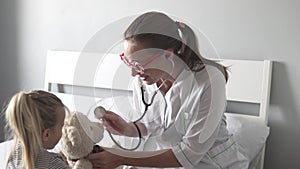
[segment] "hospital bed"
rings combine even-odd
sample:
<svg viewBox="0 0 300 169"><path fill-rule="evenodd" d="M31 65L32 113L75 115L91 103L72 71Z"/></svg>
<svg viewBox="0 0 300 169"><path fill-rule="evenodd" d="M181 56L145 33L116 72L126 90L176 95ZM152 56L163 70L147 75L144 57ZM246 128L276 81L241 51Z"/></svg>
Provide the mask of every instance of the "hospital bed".
<svg viewBox="0 0 300 169"><path fill-rule="evenodd" d="M125 107L131 104L131 95L132 91L130 71L120 60L118 54L107 54L67 51L60 51L50 50L47 55L45 79L45 90L55 93L68 106L71 111L76 110L85 113L90 117L94 107L100 104L105 104L110 106L110 108L118 112L118 107ZM240 146L243 154L251 161L249 169L263 169L264 161L265 143L269 134L268 119L270 90L272 67L272 62L268 60L261 61L245 60L227 60L219 60L224 65L229 67L229 79L227 85L227 91L228 105L226 113L229 132L233 134L235 139ZM4 168L5 161L8 155L9 150L12 145L12 141L7 141L0 144L0 168ZM113 146L113 142L105 131L104 138L99 144L105 146ZM135 144L136 140L133 139L115 138L126 146ZM122 113L121 116L128 120L136 118L136 115L131 113ZM151 141L147 140L143 144L144 149L151 147ZM61 147L58 145L53 151L58 151Z"/></svg>

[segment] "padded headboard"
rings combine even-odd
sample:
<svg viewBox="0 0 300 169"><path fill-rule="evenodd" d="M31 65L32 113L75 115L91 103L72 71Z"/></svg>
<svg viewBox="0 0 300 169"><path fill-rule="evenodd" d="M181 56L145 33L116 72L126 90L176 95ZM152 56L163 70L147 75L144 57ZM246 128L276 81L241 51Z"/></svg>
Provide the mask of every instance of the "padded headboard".
<svg viewBox="0 0 300 169"><path fill-rule="evenodd" d="M221 63L229 68L229 79L227 83L226 90L227 97L228 101L241 102L247 103L258 104L259 108L258 117L263 120L267 125L269 108L270 91L271 85L272 63L270 60L259 61L247 60L223 60Z"/></svg>
<svg viewBox="0 0 300 169"><path fill-rule="evenodd" d="M85 53L70 51L60 51L50 50L47 55L45 79L45 90L54 92L58 96L63 99L64 103L72 110L80 111L84 113L88 113L93 105L101 98L108 97L114 95L126 95L130 94L131 90L130 82L132 78L130 75L130 69L123 65L117 54ZM121 81L122 83L117 83Z"/></svg>
<svg viewBox="0 0 300 169"><path fill-rule="evenodd" d="M78 52L70 51L56 51L50 50L47 55L47 59L45 81L45 89L49 90L52 83L70 85L89 87L102 88L121 90L130 90L127 85L131 78L129 69L124 69L125 67L122 63L117 54L87 53ZM115 76L120 70L122 75L118 76L119 80L123 80L125 83L114 83L116 76Z"/></svg>
<svg viewBox="0 0 300 169"><path fill-rule="evenodd" d="M64 95L64 97L74 97L87 103L86 99L91 100L98 98L106 97L108 95L97 95L95 91L102 90L100 93L117 93L117 95L121 95L131 91L131 81L132 79L130 71L122 62L119 58L118 54L85 53L70 51L61 51L49 50L47 56L47 60L45 80L45 89L49 91L53 91L54 84L58 86L57 92ZM259 111L258 116L252 118L261 118L266 124L268 118L270 90L271 78L272 62L268 60L261 61L245 60L222 60L221 63L229 68L229 79L227 85L227 95L228 101L258 104L259 106ZM59 90L63 86L71 86L69 94L65 94L65 90ZM82 111L87 111L87 105L76 104L77 108L83 106ZM84 88L88 88L93 89L84 91Z"/></svg>

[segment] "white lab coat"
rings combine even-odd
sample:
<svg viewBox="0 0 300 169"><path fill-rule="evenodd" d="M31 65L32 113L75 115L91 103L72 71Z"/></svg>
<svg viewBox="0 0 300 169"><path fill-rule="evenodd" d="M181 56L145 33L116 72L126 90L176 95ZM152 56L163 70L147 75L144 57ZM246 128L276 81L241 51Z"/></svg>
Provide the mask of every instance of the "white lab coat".
<svg viewBox="0 0 300 169"><path fill-rule="evenodd" d="M148 132L143 148L138 149L149 150L171 149L182 166L187 169L197 168L206 169L219 169L223 168L238 169L244 169L248 168L248 160L238 151L238 146L228 133L226 126L226 119L224 113L226 105L225 79L222 73L216 68L212 66L206 66L206 69L196 73L187 70L183 70L176 79L173 85L165 95L159 92L155 97L154 103L150 106L146 115L142 120L147 128ZM134 107L142 112L144 111L144 105L141 98L141 91L137 81L133 91ZM154 92L157 88L156 84L152 85L144 85L145 91L145 100L149 102Z"/></svg>

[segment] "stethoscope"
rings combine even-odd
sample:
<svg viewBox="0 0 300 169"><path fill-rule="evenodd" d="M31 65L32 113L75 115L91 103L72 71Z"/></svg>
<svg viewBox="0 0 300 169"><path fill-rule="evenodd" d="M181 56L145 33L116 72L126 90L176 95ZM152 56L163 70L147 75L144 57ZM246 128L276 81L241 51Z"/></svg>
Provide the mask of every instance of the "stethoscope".
<svg viewBox="0 0 300 169"><path fill-rule="evenodd" d="M142 101L144 105L144 111L143 113L137 120L133 121L133 123L137 130L139 138L139 140L136 146L132 148L128 148L124 147L117 142L112 135L110 131L107 130L108 133L112 141L120 148L124 150L126 150L133 151L138 149L141 144L142 140L142 135L137 123L138 122L143 119L147 112L149 107L153 104L155 96L156 96L161 87L165 84L168 79L167 77L164 81L163 79L162 83L159 86L154 92L150 100L150 102L146 102L145 98L144 89L144 85L141 79L139 78L138 77L138 82L140 87L142 99ZM103 118L106 112L105 108L101 107L103 106L99 106L94 109L94 114L97 119L100 119L104 120L103 122L105 123L105 120ZM172 67L172 69L170 74L172 75L174 70L174 63L171 59Z"/></svg>
<svg viewBox="0 0 300 169"><path fill-rule="evenodd" d="M140 78L139 79L139 83L141 92L142 100L142 101L144 105L144 111L143 113L137 120L133 121L133 123L137 130L139 138L139 140L136 146L132 148L126 148L121 145L115 140L110 131L107 130L108 133L112 141L120 148L124 150L127 150L132 151L137 150L140 145L142 141L142 135L137 123L138 122L143 119L147 112L149 107L153 104L155 96L156 96L159 90L165 83L167 79L163 81L160 85L154 92L149 103L145 100L143 83L142 82ZM103 118L106 112L105 108L101 106L99 106L94 109L94 114L97 119L101 119L105 121Z"/></svg>

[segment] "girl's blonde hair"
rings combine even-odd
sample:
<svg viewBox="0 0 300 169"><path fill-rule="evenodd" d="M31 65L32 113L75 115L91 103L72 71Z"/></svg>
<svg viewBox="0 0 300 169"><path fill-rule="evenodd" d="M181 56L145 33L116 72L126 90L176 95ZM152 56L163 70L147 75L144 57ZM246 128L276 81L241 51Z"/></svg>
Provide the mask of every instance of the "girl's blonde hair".
<svg viewBox="0 0 300 169"><path fill-rule="evenodd" d="M35 161L40 151L43 146L42 139L42 133L45 129L50 128L55 128L57 121L57 114L56 112L58 107L66 107L58 97L48 92L40 90L35 90L28 93L22 91L14 95L9 103L5 113L6 117L6 124L17 143L21 144L22 149L22 155L21 159L22 163L22 168L30 169L34 168Z"/></svg>

